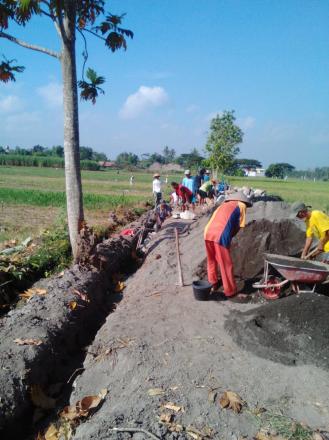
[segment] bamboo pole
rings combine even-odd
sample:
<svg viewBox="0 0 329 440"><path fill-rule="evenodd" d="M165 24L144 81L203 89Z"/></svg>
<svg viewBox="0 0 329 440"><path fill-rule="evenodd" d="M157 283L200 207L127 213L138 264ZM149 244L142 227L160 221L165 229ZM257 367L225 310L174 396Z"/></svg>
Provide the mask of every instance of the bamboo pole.
<svg viewBox="0 0 329 440"><path fill-rule="evenodd" d="M179 240L178 229L176 226L175 231L176 250L176 251L178 267L178 285L181 287L185 286L184 285L183 276L182 271L180 254L179 245Z"/></svg>

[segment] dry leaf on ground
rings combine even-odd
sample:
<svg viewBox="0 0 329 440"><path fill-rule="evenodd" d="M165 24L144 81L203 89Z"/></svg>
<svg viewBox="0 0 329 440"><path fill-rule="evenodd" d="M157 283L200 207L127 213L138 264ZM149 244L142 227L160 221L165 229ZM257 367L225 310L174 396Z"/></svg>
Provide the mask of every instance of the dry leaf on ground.
<svg viewBox="0 0 329 440"><path fill-rule="evenodd" d="M281 436L273 435L266 432L260 431L259 431L254 438L256 440L284 440L286 439Z"/></svg>
<svg viewBox="0 0 329 440"><path fill-rule="evenodd" d="M64 419L73 421L82 417L87 417L92 409L96 409L104 399L107 393L107 389L103 389L98 395L91 396L87 396L79 401L77 401L74 405L66 406L59 415Z"/></svg>
<svg viewBox="0 0 329 440"><path fill-rule="evenodd" d="M51 409L55 407L56 400L47 396L43 391L40 385L32 385L30 391L31 395L31 399L34 405L37 407L44 409Z"/></svg>
<svg viewBox="0 0 329 440"><path fill-rule="evenodd" d="M76 301L70 301L68 304L68 305L71 310L75 310L77 306L78 305Z"/></svg>
<svg viewBox="0 0 329 440"><path fill-rule="evenodd" d="M208 400L210 403L214 403L216 401L217 393L216 391L212 390L210 392L209 390L208 396Z"/></svg>
<svg viewBox="0 0 329 440"><path fill-rule="evenodd" d="M51 424L47 429L45 433L44 434L44 439L47 440L58 440L60 437L60 433L58 429L56 428L54 424Z"/></svg>
<svg viewBox="0 0 329 440"><path fill-rule="evenodd" d="M19 345L34 345L38 346L42 344L43 342L42 340L38 339L24 339L18 338L14 340L15 343Z"/></svg>
<svg viewBox="0 0 329 440"><path fill-rule="evenodd" d="M119 293L120 292L124 290L125 286L124 282L120 281L118 281L115 287L115 292Z"/></svg>
<svg viewBox="0 0 329 440"><path fill-rule="evenodd" d="M79 296L81 299L82 300L86 302L90 302L90 301L86 293L79 292L77 289L73 289L73 293Z"/></svg>
<svg viewBox="0 0 329 440"><path fill-rule="evenodd" d="M165 391L161 388L152 388L148 390L148 395L150 396L154 396L163 395Z"/></svg>
<svg viewBox="0 0 329 440"><path fill-rule="evenodd" d="M180 424L175 423L171 423L168 425L168 429L172 432L176 432L179 433L183 431L184 429L182 425Z"/></svg>
<svg viewBox="0 0 329 440"><path fill-rule="evenodd" d="M32 288L25 291L21 294L20 295L19 294L20 298L25 299L28 301L35 295L39 295L41 296L47 294L47 290L46 289L38 288Z"/></svg>
<svg viewBox="0 0 329 440"><path fill-rule="evenodd" d="M175 405L174 403L170 402L163 404L162 407L173 411L176 412L184 412L184 408L181 406Z"/></svg>
<svg viewBox="0 0 329 440"><path fill-rule="evenodd" d="M242 410L243 402L239 395L234 392L230 391L225 391L223 395L221 397L219 402L222 408L226 408L231 409L236 413L238 413Z"/></svg>
<svg viewBox="0 0 329 440"><path fill-rule="evenodd" d="M186 433L191 437L196 440L203 440L208 438L212 438L214 434L214 430L207 426L206 426L200 430L192 426L187 426L186 429Z"/></svg>
<svg viewBox="0 0 329 440"><path fill-rule="evenodd" d="M161 422L166 423L170 423L172 421L173 415L169 413L163 413L161 414L160 414L159 418Z"/></svg>
<svg viewBox="0 0 329 440"><path fill-rule="evenodd" d="M312 436L312 440L324 440L324 437L318 432L314 432Z"/></svg>

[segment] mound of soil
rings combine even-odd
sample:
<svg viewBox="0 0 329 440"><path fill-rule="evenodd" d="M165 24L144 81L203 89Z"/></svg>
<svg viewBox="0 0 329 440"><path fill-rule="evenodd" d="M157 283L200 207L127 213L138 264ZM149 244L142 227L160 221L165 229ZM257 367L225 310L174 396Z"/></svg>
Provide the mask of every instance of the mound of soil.
<svg viewBox="0 0 329 440"><path fill-rule="evenodd" d="M300 254L305 238L305 233L293 222L287 219L281 219L273 221L266 219L255 220L248 224L239 233L232 242L231 253L234 264L234 272L237 277L244 280L249 279L254 279L263 272L264 260L264 253L271 253L292 256Z"/></svg>
<svg viewBox="0 0 329 440"><path fill-rule="evenodd" d="M253 352L258 356L288 365L296 365L311 364L329 370L329 319L329 297L313 293L304 293L299 295L295 295L269 303L247 312L233 311L228 315L225 325L226 330L231 334L235 342L246 350Z"/></svg>

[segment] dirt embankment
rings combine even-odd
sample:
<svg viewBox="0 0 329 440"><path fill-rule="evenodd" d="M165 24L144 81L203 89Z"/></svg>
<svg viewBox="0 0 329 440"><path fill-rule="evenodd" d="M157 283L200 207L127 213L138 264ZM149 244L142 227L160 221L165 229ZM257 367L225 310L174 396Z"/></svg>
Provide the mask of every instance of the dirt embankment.
<svg viewBox="0 0 329 440"><path fill-rule="evenodd" d="M253 410L257 407L264 407L272 411L282 410L287 415L298 419L315 428L328 429L329 409L329 387L328 374L323 363L310 362L311 355L316 356L316 350L309 352L309 357L299 357L301 361L291 365L282 358L256 352L255 345L267 346L267 351L278 350L269 344L280 339L276 334L274 304L285 308L285 299L273 304L255 305L216 301L199 302L194 299L190 285L197 271L204 265L205 253L202 233L208 217L204 216L194 221L169 221L148 245L148 255L142 267L127 280L122 300L113 314L109 314L93 340L75 344L74 339L81 336L67 331L72 324L74 329L84 328L85 319L79 318L74 324L74 310L67 311L67 301L77 300L73 293L67 293L73 285L58 285L57 294L32 299L20 318L8 317L1 330L6 331L7 347L0 364L8 369L8 353L14 361L16 375L11 380L11 373L6 370L0 381L5 397L5 414L13 419L18 416L19 402L23 394L23 404L31 406L28 393L29 385L40 378L41 384L68 381L59 364L64 351L72 375L72 359L79 353L80 358L69 400L72 405L85 396L98 394L103 388L109 390L105 400L96 413L77 426L73 436L74 440L122 438L144 439L149 437L141 433L117 433L112 428L143 428L164 439L188 439L192 429L210 433L212 438L235 440L244 436L251 438L258 429ZM286 205L278 202L260 202L248 211L250 224L236 238L233 251L236 265L241 265L241 273L247 270L251 253L259 259L253 266L251 276L263 269L262 251L279 251L284 254L297 254L304 238L298 227L287 221L289 211ZM237 392L249 405L239 415L221 409L218 403L218 396L227 389ZM107 275L87 273L87 277L97 277L88 287L82 287L93 300L95 317L103 309L107 284L97 284L97 278ZM283 333L285 327L297 338L302 331L308 337L319 337L313 325L300 328L293 323L298 320L298 312L294 316L287 312L279 322ZM22 336L18 331L27 321L24 337L40 337L47 341L44 347L13 347L12 339ZM180 228L180 242L185 288L176 286L178 280L174 232L175 227ZM242 334L253 331L249 324L255 317L251 314L269 316L264 321L264 337L256 330L248 347ZM181 432L173 432L170 425L160 421L159 417L168 411L171 415L171 423L181 425ZM299 308L298 297L288 298L287 308ZM304 321L308 310L314 315L314 324L318 311L316 307L305 307ZM58 409L69 401L67 395L57 398ZM69 283L79 282L79 276L72 270ZM257 234L259 227L267 237L265 241ZM321 309L329 302L328 297L322 297ZM80 350L82 344L89 344L87 353ZM43 356L32 355L39 350L47 350ZM14 394L4 382L13 382ZM295 237L291 243L285 236L293 233ZM174 404L176 411L165 407ZM125 264L123 260L116 263L120 266ZM57 359L56 368L51 364ZM62 354L56 357L57 349ZM321 325L327 325L322 318ZM24 373L26 367L32 370ZM288 345L287 353L293 345Z"/></svg>

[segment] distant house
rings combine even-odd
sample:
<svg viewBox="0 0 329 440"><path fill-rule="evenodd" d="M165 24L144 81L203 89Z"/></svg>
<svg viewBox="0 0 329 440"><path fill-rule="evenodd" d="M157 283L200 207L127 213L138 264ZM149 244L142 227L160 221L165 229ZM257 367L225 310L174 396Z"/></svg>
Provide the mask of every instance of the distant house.
<svg viewBox="0 0 329 440"><path fill-rule="evenodd" d="M263 168L243 168L243 170L245 174L246 177L264 177L265 175L265 169Z"/></svg>
<svg viewBox="0 0 329 440"><path fill-rule="evenodd" d="M116 163L114 162L104 161L100 161L98 162L99 166L100 166L104 168L112 168L116 166Z"/></svg>

